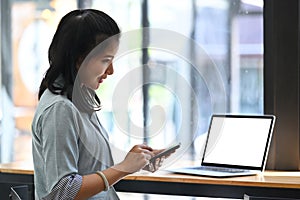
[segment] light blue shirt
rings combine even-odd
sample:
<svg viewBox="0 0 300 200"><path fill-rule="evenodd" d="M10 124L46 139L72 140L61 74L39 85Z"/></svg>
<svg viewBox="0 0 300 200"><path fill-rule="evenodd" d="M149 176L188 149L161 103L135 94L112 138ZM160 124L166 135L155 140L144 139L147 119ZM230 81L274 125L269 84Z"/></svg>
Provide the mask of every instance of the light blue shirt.
<svg viewBox="0 0 300 200"><path fill-rule="evenodd" d="M67 198L71 199L75 197L79 190L82 182L82 176L89 174L94 173L98 170L103 170L113 165L113 161L109 145L108 136L97 117L96 112L90 113L84 113L79 111L71 101L64 96L60 95L56 95L46 90L42 96L37 107L35 115L32 124L33 141L32 139L33 150L35 193L36 200L45 197L50 196L54 193L60 193L60 198ZM89 199L107 199L112 200L119 199L114 189L112 188L106 192L102 192ZM63 184L60 182L67 179L68 181Z"/></svg>

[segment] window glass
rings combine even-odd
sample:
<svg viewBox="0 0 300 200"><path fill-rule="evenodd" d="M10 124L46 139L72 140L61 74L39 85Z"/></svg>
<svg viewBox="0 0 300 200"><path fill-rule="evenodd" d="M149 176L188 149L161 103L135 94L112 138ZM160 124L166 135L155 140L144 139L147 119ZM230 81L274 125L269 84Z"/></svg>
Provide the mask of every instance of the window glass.
<svg viewBox="0 0 300 200"><path fill-rule="evenodd" d="M99 94L104 96L105 90L110 90L111 94L118 93L121 81L122 91L127 84L127 93L122 100L129 103L121 104L128 108L117 109L110 103L121 99L109 99L108 104L113 106L104 111L109 118L109 126L115 136L113 143L128 149L133 143L145 140L157 149L178 141L185 144L181 151L188 158L193 158L201 153L203 139L208 128L209 118L214 112L239 113L263 113L263 46L262 1L238 1L218 0L208 1L204 0L192 1L149 0L148 5L148 18L150 30L147 34L149 38L148 46L143 46L142 34L135 38L131 38L131 42L139 42L140 48L133 51L129 46L125 56L114 64L118 78L113 77L109 80L115 87L100 88ZM124 1L121 6L122 12L110 1L110 8L107 7L107 12L115 16L124 30L123 34L127 34L133 28L140 28L144 12L138 11L142 9L142 2ZM93 0L95 8L101 9L102 2L98 4ZM134 22L124 16L139 19ZM145 52L148 57L148 62L144 63ZM174 44L165 46L166 41ZM143 52L142 47L148 48ZM145 102L143 98L148 98Z"/></svg>
<svg viewBox="0 0 300 200"><path fill-rule="evenodd" d="M118 23L122 31L121 46L120 51L114 61L114 75L106 80L97 92L102 102L102 109L98 114L103 124L109 132L113 149L125 153L132 145L146 141L155 148L162 148L179 141L184 144L178 153L189 159L195 159L200 155L204 137L207 131L210 115L215 112L238 113L263 113L263 1L211 0L182 1L178 0L149 0L147 5L148 13L142 10L142 0L90 0L80 2L85 6L102 10L112 16ZM4 131L9 135L1 134L1 155L9 155L6 159L1 158L1 162L31 160L31 122L37 102L37 93L40 81L47 66L47 52L52 36L61 17L71 10L77 7L77 0L31 1L12 1L12 17L11 22L12 32L13 90L13 100L11 106L4 99L5 94L1 93L2 112L0 111L1 129L4 133L3 122L12 129ZM149 31L141 32L142 21L146 14L149 24ZM1 113L12 113L11 115L1 115Z"/></svg>
<svg viewBox="0 0 300 200"><path fill-rule="evenodd" d="M12 62L12 66L6 65L1 67L7 69L12 68L12 73L10 78L12 79L12 98L7 95L9 92L2 89L3 97L2 105L3 113L6 113L1 121L5 122L1 128L3 132L1 139L1 162L6 162L27 160L31 160L31 123L37 102L37 94L40 82L48 66L48 59L47 55L49 46L58 22L67 12L77 7L76 0L66 0L36 1L24 0L22 1L11 1L11 20L8 16L5 23L10 23L11 27Z"/></svg>

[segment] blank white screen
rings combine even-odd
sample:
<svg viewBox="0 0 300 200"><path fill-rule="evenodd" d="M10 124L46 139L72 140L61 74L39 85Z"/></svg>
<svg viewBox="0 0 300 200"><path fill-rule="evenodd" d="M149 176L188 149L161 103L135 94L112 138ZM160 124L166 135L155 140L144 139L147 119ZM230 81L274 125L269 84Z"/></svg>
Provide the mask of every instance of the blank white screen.
<svg viewBox="0 0 300 200"><path fill-rule="evenodd" d="M259 167L262 165L263 157L267 143L268 134L270 129L271 123L271 119L257 118L232 118L214 117L212 121L209 138L207 145L207 149L204 158L204 162L209 163L214 163L245 166Z"/></svg>

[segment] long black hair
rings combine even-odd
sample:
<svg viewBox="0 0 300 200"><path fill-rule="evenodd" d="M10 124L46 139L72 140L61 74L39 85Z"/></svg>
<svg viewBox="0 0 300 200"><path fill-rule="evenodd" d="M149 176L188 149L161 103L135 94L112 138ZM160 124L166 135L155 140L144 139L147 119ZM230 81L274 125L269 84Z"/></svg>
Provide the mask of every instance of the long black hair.
<svg viewBox="0 0 300 200"><path fill-rule="evenodd" d="M78 10L73 10L64 16L59 23L49 48L48 54L49 64L50 66L43 79L39 88L38 99L40 99L45 90L48 89L55 94L66 95L72 102L72 97L73 89L77 73L78 73L78 66L89 53L92 49L105 40L112 36L119 34L120 30L116 22L112 18L102 11L91 9L82 9ZM57 79L61 76L63 80L62 84L57 84ZM97 95L95 94L96 101L99 101Z"/></svg>

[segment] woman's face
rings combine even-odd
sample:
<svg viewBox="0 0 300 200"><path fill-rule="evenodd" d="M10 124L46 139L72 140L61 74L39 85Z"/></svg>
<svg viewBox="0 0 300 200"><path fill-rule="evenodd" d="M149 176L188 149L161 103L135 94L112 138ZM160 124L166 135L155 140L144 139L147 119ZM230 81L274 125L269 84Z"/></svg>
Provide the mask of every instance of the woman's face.
<svg viewBox="0 0 300 200"><path fill-rule="evenodd" d="M79 74L82 85L83 84L87 87L94 90L97 90L102 82L106 79L108 75L112 75L114 72L114 70L112 62L116 53L118 49L118 44L114 43L114 44L108 46L105 50L93 57L79 68Z"/></svg>

